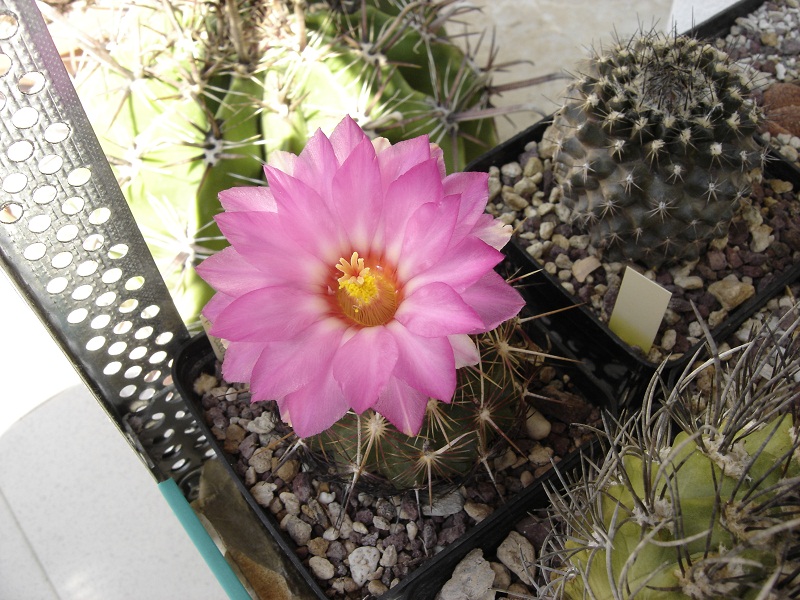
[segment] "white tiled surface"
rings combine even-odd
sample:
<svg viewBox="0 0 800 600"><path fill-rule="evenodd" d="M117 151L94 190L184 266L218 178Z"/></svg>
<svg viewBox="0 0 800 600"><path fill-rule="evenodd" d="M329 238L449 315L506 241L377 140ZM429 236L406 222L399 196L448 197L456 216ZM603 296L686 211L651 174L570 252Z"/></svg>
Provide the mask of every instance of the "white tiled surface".
<svg viewBox="0 0 800 600"><path fill-rule="evenodd" d="M3 333L0 337L0 574L0 599L18 600L160 598L223 598L222 592L162 498L151 477L98 406L36 318L0 270L0 315ZM500 80L511 81L571 67L585 52L585 47L610 39L612 31L631 34L641 22L645 27L657 21L665 28L674 21L680 31L707 18L733 2L726 0L672 0L580 2L557 0L476 0L484 8L479 24L494 22L501 51L500 62L520 59L534 61L513 66ZM505 94L502 104L528 103L545 112L552 111L564 82ZM539 119L531 112L500 128L503 139Z"/></svg>

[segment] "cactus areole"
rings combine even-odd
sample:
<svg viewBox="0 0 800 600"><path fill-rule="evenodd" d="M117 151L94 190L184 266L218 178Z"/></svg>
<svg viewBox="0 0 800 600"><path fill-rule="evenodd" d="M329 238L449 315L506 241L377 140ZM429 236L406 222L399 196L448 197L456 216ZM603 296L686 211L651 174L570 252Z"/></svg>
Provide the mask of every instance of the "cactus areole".
<svg viewBox="0 0 800 600"><path fill-rule="evenodd" d="M555 174L563 189L563 201L573 212L573 217L589 232L593 244L611 261L633 260L650 267L698 258L712 239L724 237L742 198L747 195L752 171L763 163L763 152L753 137L763 116L750 96L751 84L722 51L695 39L649 31L589 59L583 73L569 86L566 101L555 117Z"/></svg>

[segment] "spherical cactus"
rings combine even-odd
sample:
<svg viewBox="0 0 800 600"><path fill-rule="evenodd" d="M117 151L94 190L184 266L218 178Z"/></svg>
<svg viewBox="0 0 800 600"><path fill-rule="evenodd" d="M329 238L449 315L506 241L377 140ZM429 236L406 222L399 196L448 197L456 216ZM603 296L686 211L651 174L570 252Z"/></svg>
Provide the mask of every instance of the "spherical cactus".
<svg viewBox="0 0 800 600"><path fill-rule="evenodd" d="M78 93L184 319L192 325L212 291L195 276L193 267L203 258L223 246L212 217L221 210L216 196L220 190L260 181L262 166L271 151L299 151L318 128L329 131L348 113L368 132L394 142L424 134L442 147L449 172L455 171L497 143L493 116L505 112L491 107L493 67L481 68L449 38L444 25L457 22L462 9L453 9L451 1L367 0L360 2L294 2L289 0L165 1L75 0L66 14L61 3L41 4L45 15L74 46L67 64L72 68Z"/></svg>
<svg viewBox="0 0 800 600"><path fill-rule="evenodd" d="M611 261L632 260L650 267L698 258L712 239L722 237L749 187L751 171L760 168L764 152L753 138L763 118L752 98L750 82L721 50L692 38L649 31L620 43L590 59L579 77L569 86L565 103L556 114L551 132L557 147L553 169L563 189L562 202L572 209L574 218L590 233L592 242Z"/></svg>
<svg viewBox="0 0 800 600"><path fill-rule="evenodd" d="M524 423L526 403L523 399L527 381L536 363L540 362L538 349L528 338L516 318L493 330L476 338L482 361L476 366L459 369L457 391L449 404L431 400L428 405L422 431L416 436L407 436L372 409L358 415L351 412L324 433L304 441L305 459L316 465L318 471L347 483L359 482L360 489L373 489L387 494L410 489L426 489L433 494L459 483L476 470L491 470L491 459L505 442L513 444L510 434Z"/></svg>
<svg viewBox="0 0 800 600"><path fill-rule="evenodd" d="M564 531L550 542L549 567L555 575L546 585L551 593L569 599L657 599L788 598L800 588L800 493L800 439L797 415L797 378L800 373L796 320L785 335L770 333L738 349L739 358L727 365L718 357L680 378L661 409L653 412L653 392L648 397L643 408L623 424L606 426L609 449L600 468L587 463L586 478L563 495L553 493L553 516L564 523Z"/></svg>

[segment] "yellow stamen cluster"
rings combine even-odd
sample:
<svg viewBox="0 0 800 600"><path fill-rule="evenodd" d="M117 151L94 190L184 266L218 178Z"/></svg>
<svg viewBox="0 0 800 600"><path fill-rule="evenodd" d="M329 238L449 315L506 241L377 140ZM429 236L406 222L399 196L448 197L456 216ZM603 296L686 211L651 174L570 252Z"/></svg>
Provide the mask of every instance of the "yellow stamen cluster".
<svg viewBox="0 0 800 600"><path fill-rule="evenodd" d="M392 319L397 308L398 299L396 286L392 278L386 275L380 267L374 271L365 265L365 260L359 257L357 252L353 252L349 261L342 257L335 268L343 274L337 280L339 285L336 299L342 314L358 325L370 327L385 324Z"/></svg>

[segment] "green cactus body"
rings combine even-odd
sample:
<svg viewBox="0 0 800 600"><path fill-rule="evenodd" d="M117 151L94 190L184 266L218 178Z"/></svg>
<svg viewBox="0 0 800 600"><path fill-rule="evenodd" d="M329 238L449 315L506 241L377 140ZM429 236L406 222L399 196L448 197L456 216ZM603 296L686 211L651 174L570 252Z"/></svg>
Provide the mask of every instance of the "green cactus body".
<svg viewBox="0 0 800 600"><path fill-rule="evenodd" d="M729 224L749 188L751 171L760 168L763 152L753 137L762 118L750 96L750 84L722 52L695 39L650 31L624 42L589 60L582 74L569 86L566 101L555 117L552 132L557 149L553 168L563 190L562 202L573 211L573 217L589 232L592 242L611 261L633 260L650 267L698 258L712 239L725 236Z"/></svg>
<svg viewBox="0 0 800 600"><path fill-rule="evenodd" d="M523 398L526 380L538 360L527 352L537 352L518 325L511 323L502 326L494 332L479 337L478 346L481 352L481 364L477 366L458 370L458 389L449 404L433 400L429 402L422 431L416 436L405 435L372 410L359 415L350 413L321 435L305 441L310 457L333 477L346 481L358 480L361 486L391 493L411 489L440 490L458 483L477 469L486 469L500 442L524 422L526 404ZM509 353L520 351L521 360L508 360Z"/></svg>
<svg viewBox="0 0 800 600"><path fill-rule="evenodd" d="M745 465L751 461L743 481L741 472L729 474L685 432L679 433L670 447L663 451L665 458L649 465L650 481L647 491L644 486L645 461L634 455L623 455L622 464L628 483L608 486L599 499L600 511L613 536L609 541L612 578L606 568L609 550L584 548L577 542L568 542L564 547L577 550L569 559L581 574L564 586L567 598L582 598L589 589L593 598L616 598L614 591L622 590L622 597L649 599L724 597L742 590L735 580L762 576L776 564L775 548L748 538L752 532L775 524L781 517L781 508L753 519L748 502L759 503L765 501L758 491L784 486L800 475L800 462L785 460L784 451L791 446L792 417L784 416L773 420L743 439L741 451L730 464ZM718 571L719 581L691 581L701 566L729 562L733 568ZM739 548L738 561L725 561L725 554ZM709 596L693 590L706 584L715 591ZM641 510L654 499L660 499L660 504ZM675 513L672 501L679 501L680 515ZM692 575L682 573L681 562ZM742 597L756 597L756 590ZM675 540L686 540L676 548ZM785 462L786 469L775 468Z"/></svg>
<svg viewBox="0 0 800 600"><path fill-rule="evenodd" d="M716 358L678 380L659 410L652 410L657 386L652 386L643 408L623 423L606 426L606 438L611 447L601 466L587 464L586 477L563 494L551 493L553 516L566 526L550 543L547 566L555 575L547 584L547 591L564 598L667 600L671 599L776 598L791 597L790 591L800 589L800 493L800 439L797 418L797 379L800 367L796 335L800 321L795 321L786 335L769 333L739 349L739 358L726 365ZM711 372L710 383L701 387L696 382Z"/></svg>
<svg viewBox="0 0 800 600"><path fill-rule="evenodd" d="M457 170L497 142L493 119L481 117L490 108L491 71L482 70L446 36L445 24L459 14L447 0L435 2L368 0L349 13L335 2L294 3L287 0L162 1L76 0L64 18L57 7L43 5L45 16L73 29L76 49L82 51L75 74L76 88L184 319L192 325L212 293L191 267L223 245L212 219L221 209L216 194L227 187L263 183L262 166L273 150L299 152L318 127L328 131L348 113L367 131L395 142L425 133L442 147L449 171ZM93 23L80 31L80 17L99 14L100 28Z"/></svg>

